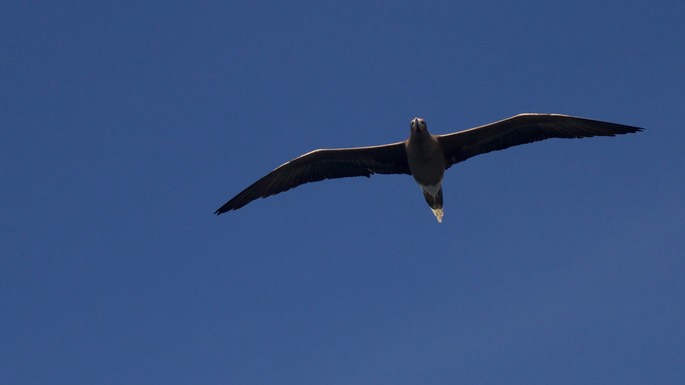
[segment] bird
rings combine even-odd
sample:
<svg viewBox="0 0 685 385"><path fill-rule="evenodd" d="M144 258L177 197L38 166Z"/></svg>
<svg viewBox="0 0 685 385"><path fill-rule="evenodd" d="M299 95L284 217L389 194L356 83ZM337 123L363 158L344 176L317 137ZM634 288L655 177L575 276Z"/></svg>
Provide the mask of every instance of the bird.
<svg viewBox="0 0 685 385"><path fill-rule="evenodd" d="M215 211L216 215L239 209L257 199L272 196L310 182L349 177L370 176L374 174L410 174L421 188L424 198L439 223L444 217L442 183L445 171L454 165L475 156L552 138L582 138L598 136L610 136L640 132L643 128L560 114L538 113L522 113L496 122L448 134L436 135L429 133L425 120L418 117L411 120L409 137L404 141L382 145L348 148L318 149L304 154L281 165L240 192Z"/></svg>

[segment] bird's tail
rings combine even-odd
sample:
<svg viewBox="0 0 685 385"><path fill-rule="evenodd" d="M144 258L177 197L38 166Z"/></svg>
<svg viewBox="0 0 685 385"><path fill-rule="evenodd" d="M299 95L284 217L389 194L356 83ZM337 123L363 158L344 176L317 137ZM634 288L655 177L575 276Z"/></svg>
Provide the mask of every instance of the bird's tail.
<svg viewBox="0 0 685 385"><path fill-rule="evenodd" d="M443 197L442 188L441 186L437 193L433 195L429 192L423 189L423 194L425 199L427 203L431 208L438 222L442 223L442 218L444 214L443 209Z"/></svg>

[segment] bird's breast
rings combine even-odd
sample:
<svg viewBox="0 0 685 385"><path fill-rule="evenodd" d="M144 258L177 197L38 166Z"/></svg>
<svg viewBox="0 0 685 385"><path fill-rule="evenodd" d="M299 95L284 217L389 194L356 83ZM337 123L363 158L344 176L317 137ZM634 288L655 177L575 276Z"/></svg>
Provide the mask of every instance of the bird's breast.
<svg viewBox="0 0 685 385"><path fill-rule="evenodd" d="M431 137L427 140L417 141L409 141L406 146L407 158L408 164L414 178L420 185L438 185L441 181L444 175L445 165L444 155L441 147L435 138Z"/></svg>

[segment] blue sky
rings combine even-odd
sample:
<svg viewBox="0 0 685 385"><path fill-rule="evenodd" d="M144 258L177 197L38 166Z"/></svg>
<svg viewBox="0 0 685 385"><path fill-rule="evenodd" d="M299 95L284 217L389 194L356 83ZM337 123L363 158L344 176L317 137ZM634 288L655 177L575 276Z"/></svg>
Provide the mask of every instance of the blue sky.
<svg viewBox="0 0 685 385"><path fill-rule="evenodd" d="M276 2L268 1L60 2L4 1L0 7L0 205L0 382L6 384L650 384L685 383L685 207L683 106L685 102L685 5L679 1L492 1L472 2ZM407 138L411 118L424 117L432 133L448 133L498 120L522 112L556 112L645 127L646 132L621 137L546 141L477 157L449 169L444 183L445 219L438 225L410 176L377 176L309 184L216 218L211 213L233 195L284 161L313 149L390 143Z"/></svg>

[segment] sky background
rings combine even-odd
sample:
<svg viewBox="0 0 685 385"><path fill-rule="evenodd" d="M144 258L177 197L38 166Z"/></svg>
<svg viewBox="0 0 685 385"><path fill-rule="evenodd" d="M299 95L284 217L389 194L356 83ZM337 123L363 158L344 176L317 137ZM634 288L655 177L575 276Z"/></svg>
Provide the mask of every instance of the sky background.
<svg viewBox="0 0 685 385"><path fill-rule="evenodd" d="M352 1L247 1L3 1L0 9L0 384L685 384L685 126L685 4L681 1ZM445 219L438 224L411 177L394 175L329 181L303 186L218 217L211 213L239 191L280 164L311 149L382 144L406 139L412 117L424 117L432 133L447 133L495 121L522 112L562 113L644 127L643 133L610 138L546 141L473 158L448 170L444 183Z"/></svg>

